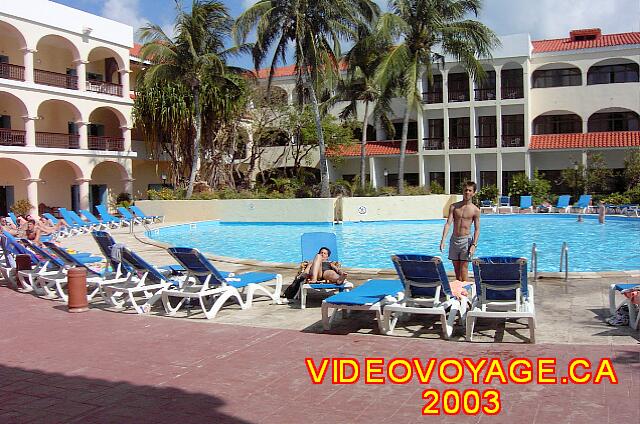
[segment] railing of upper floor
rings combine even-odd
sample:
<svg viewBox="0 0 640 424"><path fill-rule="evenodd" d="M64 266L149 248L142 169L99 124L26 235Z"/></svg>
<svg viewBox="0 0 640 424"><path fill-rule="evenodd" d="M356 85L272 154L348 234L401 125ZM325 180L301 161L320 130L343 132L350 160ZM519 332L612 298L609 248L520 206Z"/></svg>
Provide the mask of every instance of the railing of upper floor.
<svg viewBox="0 0 640 424"><path fill-rule="evenodd" d="M37 69L34 69L34 82L38 84L52 86L69 89L76 90L78 89L78 78L77 76L59 73Z"/></svg>
<svg viewBox="0 0 640 424"><path fill-rule="evenodd" d="M104 81L96 80L88 80L86 83L86 90L93 92L122 97L123 93L122 85Z"/></svg>
<svg viewBox="0 0 640 424"><path fill-rule="evenodd" d="M444 148L444 138L442 137L428 137L423 139L423 146L425 150L443 150Z"/></svg>
<svg viewBox="0 0 640 424"><path fill-rule="evenodd" d="M5 146L24 146L26 143L26 131L0 128L0 145Z"/></svg>
<svg viewBox="0 0 640 424"><path fill-rule="evenodd" d="M88 148L91 150L121 151L125 150L124 149L124 138L109 137L103 136L88 136Z"/></svg>
<svg viewBox="0 0 640 424"><path fill-rule="evenodd" d="M470 138L471 137L468 136L464 137L450 137L449 140L449 148L452 149L469 149L470 147Z"/></svg>
<svg viewBox="0 0 640 424"><path fill-rule="evenodd" d="M36 132L36 147L53 148L58 148L79 149L79 135L69 134L56 133L44 132Z"/></svg>
<svg viewBox="0 0 640 424"><path fill-rule="evenodd" d="M525 143L525 136L523 135L502 135L502 147L524 147Z"/></svg>
<svg viewBox="0 0 640 424"><path fill-rule="evenodd" d="M25 68L23 66L15 65L8 63L0 63L0 78L10 79L13 80L24 81Z"/></svg>
<svg viewBox="0 0 640 424"><path fill-rule="evenodd" d="M475 135L476 147L479 148L495 148L497 145L497 136L495 135L477 135L476 137Z"/></svg>
<svg viewBox="0 0 640 424"><path fill-rule="evenodd" d="M474 99L477 101L484 101L495 100L496 98L496 89L494 88L475 88L474 91Z"/></svg>

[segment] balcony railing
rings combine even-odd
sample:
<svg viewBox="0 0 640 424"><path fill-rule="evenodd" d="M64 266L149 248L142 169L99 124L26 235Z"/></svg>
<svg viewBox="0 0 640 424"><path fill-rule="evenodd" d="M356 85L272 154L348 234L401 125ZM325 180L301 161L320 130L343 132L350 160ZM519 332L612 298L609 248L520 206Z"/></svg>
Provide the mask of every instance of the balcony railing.
<svg viewBox="0 0 640 424"><path fill-rule="evenodd" d="M36 147L53 148L58 148L79 149L79 135L58 133L40 132L36 132Z"/></svg>
<svg viewBox="0 0 640 424"><path fill-rule="evenodd" d="M88 91L106 94L115 96L122 97L122 85L108 82L104 81L94 80L88 80L86 83L86 90Z"/></svg>
<svg viewBox="0 0 640 424"><path fill-rule="evenodd" d="M470 138L468 137L450 137L449 140L449 148L452 149L469 149L470 147Z"/></svg>
<svg viewBox="0 0 640 424"><path fill-rule="evenodd" d="M444 138L440 137L427 137L429 138L424 138L424 149L429 150L440 150L444 149Z"/></svg>
<svg viewBox="0 0 640 424"><path fill-rule="evenodd" d="M107 137L101 136L88 136L88 146L90 150L96 150L119 151L124 151L124 139L122 138Z"/></svg>
<svg viewBox="0 0 640 424"><path fill-rule="evenodd" d="M77 76L70 75L52 72L43 70L35 69L34 72L34 83L40 84L64 88L76 90L78 89L78 80Z"/></svg>
<svg viewBox="0 0 640 424"><path fill-rule="evenodd" d="M524 147L524 139L525 139L524 135L503 135L502 138L502 147Z"/></svg>
<svg viewBox="0 0 640 424"><path fill-rule="evenodd" d="M449 102L460 102L469 101L469 91L467 90L449 90L448 94L448 98Z"/></svg>
<svg viewBox="0 0 640 424"><path fill-rule="evenodd" d="M479 148L495 148L497 145L497 138L494 134L489 136L475 136L476 142L476 147Z"/></svg>
<svg viewBox="0 0 640 424"><path fill-rule="evenodd" d="M24 73L25 69L23 66L15 65L7 63L0 63L0 78L24 81Z"/></svg>
<svg viewBox="0 0 640 424"><path fill-rule="evenodd" d="M0 128L0 145L5 146L24 146L26 142L26 132L21 130L16 130Z"/></svg>
<svg viewBox="0 0 640 424"><path fill-rule="evenodd" d="M476 88L475 90L474 88L475 97L474 97L476 101L482 101L495 100L496 98L496 89L494 88Z"/></svg>
<svg viewBox="0 0 640 424"><path fill-rule="evenodd" d="M423 95L423 101L428 104L433 104L442 103L443 101L443 96L442 91L435 91L431 92L424 92Z"/></svg>
<svg viewBox="0 0 640 424"><path fill-rule="evenodd" d="M503 86L501 89L501 98L504 99L516 99L523 98L524 96L524 92L523 87L507 87Z"/></svg>

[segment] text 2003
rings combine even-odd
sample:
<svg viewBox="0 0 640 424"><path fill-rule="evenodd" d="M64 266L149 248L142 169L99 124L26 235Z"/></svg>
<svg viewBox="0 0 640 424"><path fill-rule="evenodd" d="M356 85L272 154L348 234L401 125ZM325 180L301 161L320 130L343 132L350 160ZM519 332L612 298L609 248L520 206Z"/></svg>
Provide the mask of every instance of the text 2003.
<svg viewBox="0 0 640 424"><path fill-rule="evenodd" d="M431 389L425 389L422 394L422 398L427 401L422 410L422 415L456 415L462 413L468 415L477 415L479 412L487 415L497 415L501 410L500 393L498 390L488 389L481 392L475 389L469 389L461 391L454 389L448 389L442 392Z"/></svg>

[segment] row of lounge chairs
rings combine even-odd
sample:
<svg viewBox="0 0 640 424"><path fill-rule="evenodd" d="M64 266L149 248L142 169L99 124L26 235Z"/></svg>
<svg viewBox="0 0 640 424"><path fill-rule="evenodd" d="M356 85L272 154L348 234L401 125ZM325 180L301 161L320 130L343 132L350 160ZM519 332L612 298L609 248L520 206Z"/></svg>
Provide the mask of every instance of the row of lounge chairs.
<svg viewBox="0 0 640 424"><path fill-rule="evenodd" d="M72 253L51 242L46 242L40 247L26 239L17 239L5 231L0 237L2 244L2 273L5 280L14 288L41 296L67 301L67 270L72 267L85 268L87 275L87 300L92 301L99 296L112 307L119 308L131 307L138 313L149 312L156 302L161 301L167 314L174 315L185 303L198 302L206 318L214 318L229 298L233 299L244 309L251 307L254 296L267 296L275 303L280 303L280 295L282 288L282 278L280 274L251 272L236 275L220 271L196 249L176 247L167 250L178 261L178 265L155 267L125 246L117 244L108 232L95 230L91 234L97 243L104 258L86 253ZM28 255L33 265L27 269L17 269L16 255ZM101 262L106 258L107 266L100 270L90 265Z"/></svg>
<svg viewBox="0 0 640 424"><path fill-rule="evenodd" d="M530 212L571 213L569 212L582 213L597 212L597 207L591 206L591 195L586 194L581 196L575 204L570 204L571 195L560 195L555 206L549 206L541 205L534 207L532 203L532 196L528 195L520 196L520 206L511 205L509 196L500 196L498 204L494 204L491 200L485 200L481 201L480 209L482 213L507 213Z"/></svg>

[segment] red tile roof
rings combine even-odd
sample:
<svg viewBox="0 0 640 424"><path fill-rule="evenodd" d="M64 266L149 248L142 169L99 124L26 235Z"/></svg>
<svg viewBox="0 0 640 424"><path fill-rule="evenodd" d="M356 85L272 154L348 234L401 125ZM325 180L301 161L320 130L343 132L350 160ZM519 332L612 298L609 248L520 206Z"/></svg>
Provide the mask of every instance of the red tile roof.
<svg viewBox="0 0 640 424"><path fill-rule="evenodd" d="M533 135L529 146L530 150L578 149L597 148L616 148L635 147L640 146L640 131L621 131L617 132L601 132L570 134Z"/></svg>
<svg viewBox="0 0 640 424"><path fill-rule="evenodd" d="M130 56L138 58L140 58L140 52L142 45L143 44L134 43L134 45L130 50Z"/></svg>
<svg viewBox="0 0 640 424"><path fill-rule="evenodd" d="M400 140L394 141L369 141L366 145L366 155L369 156L396 155L400 155ZM351 157L356 156L360 156L361 144L357 143L334 150L329 150L328 154L331 156L346 156ZM406 150L406 154L413 154L417 153L417 140L408 140Z"/></svg>
<svg viewBox="0 0 640 424"><path fill-rule="evenodd" d="M607 47L612 46L640 44L640 32L629 32L625 33L598 35L595 39L578 41L573 41L573 37L557 39L543 40L536 40L532 41L533 47L533 53L538 53L556 51L561 51ZM598 29L591 29L589 30L576 30L572 31L572 36L590 34Z"/></svg>

